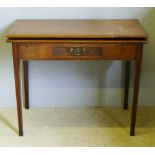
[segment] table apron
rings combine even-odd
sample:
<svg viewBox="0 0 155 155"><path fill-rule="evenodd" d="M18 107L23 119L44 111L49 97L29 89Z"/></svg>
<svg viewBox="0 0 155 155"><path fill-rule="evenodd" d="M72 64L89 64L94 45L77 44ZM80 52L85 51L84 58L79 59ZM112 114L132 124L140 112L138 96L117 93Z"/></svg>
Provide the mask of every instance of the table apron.
<svg viewBox="0 0 155 155"><path fill-rule="evenodd" d="M135 60L136 58L136 53L139 51L140 43L103 43L105 44L97 43L36 43L32 42L34 43L16 43L17 47L18 55L19 58L25 60Z"/></svg>

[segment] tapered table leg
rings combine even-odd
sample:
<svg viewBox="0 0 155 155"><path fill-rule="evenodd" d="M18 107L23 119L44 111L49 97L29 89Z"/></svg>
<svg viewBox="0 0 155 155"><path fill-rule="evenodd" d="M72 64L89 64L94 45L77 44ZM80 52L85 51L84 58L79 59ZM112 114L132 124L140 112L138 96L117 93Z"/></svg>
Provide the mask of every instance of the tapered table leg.
<svg viewBox="0 0 155 155"><path fill-rule="evenodd" d="M13 55L14 70L15 84L16 93L17 107L18 122L19 130L19 136L23 136L23 127L22 112L21 98L20 83L20 60L18 56L17 50L16 43L13 43L12 48L13 46L13 51L12 49Z"/></svg>
<svg viewBox="0 0 155 155"><path fill-rule="evenodd" d="M139 90L140 78L141 71L142 57L142 51L143 53L142 49L142 45L141 44L139 51L138 50L135 62L135 79L134 83L133 98L133 103L132 108L131 121L130 136L134 136L135 132L136 116L137 111L138 99Z"/></svg>
<svg viewBox="0 0 155 155"><path fill-rule="evenodd" d="M125 78L124 83L125 87L124 98L124 104L123 108L126 109L128 109L128 102L129 88L130 72L130 61L126 61L125 64Z"/></svg>
<svg viewBox="0 0 155 155"><path fill-rule="evenodd" d="M29 92L28 79L28 61L23 61L23 65L24 77L24 86L25 100L25 109L29 109Z"/></svg>

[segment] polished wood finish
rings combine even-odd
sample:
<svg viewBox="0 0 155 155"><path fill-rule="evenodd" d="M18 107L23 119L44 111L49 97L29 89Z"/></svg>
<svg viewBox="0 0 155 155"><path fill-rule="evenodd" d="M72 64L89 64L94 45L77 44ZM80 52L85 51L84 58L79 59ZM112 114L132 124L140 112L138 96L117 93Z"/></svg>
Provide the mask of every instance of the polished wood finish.
<svg viewBox="0 0 155 155"><path fill-rule="evenodd" d="M124 109L128 109L128 95L129 87L130 65L130 61L134 61L136 70L135 77L133 99L132 111L131 120L131 126L130 135L133 136L135 132L136 115L138 102L138 97L140 78L140 74L142 59L142 48L143 44L147 42L148 36L138 21L139 20L131 20L17 20L7 35L7 42L11 42L13 45L13 49L14 67L16 88L17 104L18 113L19 131L19 135L23 135L22 118L20 86L19 67L19 63L21 59L24 60L24 75L25 97L25 108L29 108L28 80L28 60L122 60L126 61L125 82L124 105Z"/></svg>
<svg viewBox="0 0 155 155"><path fill-rule="evenodd" d="M45 38L46 39L42 38L7 38L7 42L11 43L15 42L16 43L46 43L44 42L49 43L96 43L94 42L99 43L116 43L114 44L119 43L147 43L147 38L128 38L130 39L124 38L109 38L105 39L107 38L95 39L89 39L85 38L87 39L72 38L68 39L69 38L65 39L61 39Z"/></svg>
<svg viewBox="0 0 155 155"><path fill-rule="evenodd" d="M24 79L24 86L25 100L25 109L29 109L29 90L28 77L28 61L23 61L23 65Z"/></svg>
<svg viewBox="0 0 155 155"><path fill-rule="evenodd" d="M125 78L124 83L125 87L124 98L124 108L125 110L128 109L128 101L129 91L129 87L130 73L130 61L126 61L125 64Z"/></svg>
<svg viewBox="0 0 155 155"><path fill-rule="evenodd" d="M115 19L117 20L17 20L14 24L10 31L8 32L7 37L10 38L59 38L57 39L64 38L81 38L79 39L84 38L84 39L89 38L127 38L146 38L146 34L138 20L134 19L119 19L121 20Z"/></svg>
<svg viewBox="0 0 155 155"><path fill-rule="evenodd" d="M68 47L64 46L58 46L53 48L53 56L63 57L74 56L90 57L101 57L103 56L102 47L101 45L100 47L90 46L92 45L88 46L88 45L84 46L82 43L81 45L73 46L73 45ZM80 51L78 56L78 53L76 55L76 50L78 51L78 49L81 50L81 54Z"/></svg>
<svg viewBox="0 0 155 155"><path fill-rule="evenodd" d="M13 62L14 64L14 69L15 85L16 92L17 108L18 120L19 132L19 136L23 136L23 128L22 113L21 99L21 95L20 91L21 93L20 84L20 57L19 59L17 48L16 43L13 43L12 46Z"/></svg>
<svg viewBox="0 0 155 155"><path fill-rule="evenodd" d="M144 45L140 45L139 48L139 49L136 54L135 67L135 79L134 83L133 98L132 112L131 119L131 123L130 136L134 136L135 135L135 131L136 117L137 110L138 100L139 89L140 81L141 68L142 62L143 46Z"/></svg>
<svg viewBox="0 0 155 155"><path fill-rule="evenodd" d="M138 49L139 45L134 43L132 44L125 43L123 44L110 44L104 43L106 44L101 44L96 42L94 43L63 43L65 44L59 43L17 43L20 57L24 60L65 60L63 59L70 60L98 60L115 60L134 60L135 58L135 54ZM73 55L71 51L69 50L72 48L77 48L80 47L87 49L86 50L83 55L78 56Z"/></svg>

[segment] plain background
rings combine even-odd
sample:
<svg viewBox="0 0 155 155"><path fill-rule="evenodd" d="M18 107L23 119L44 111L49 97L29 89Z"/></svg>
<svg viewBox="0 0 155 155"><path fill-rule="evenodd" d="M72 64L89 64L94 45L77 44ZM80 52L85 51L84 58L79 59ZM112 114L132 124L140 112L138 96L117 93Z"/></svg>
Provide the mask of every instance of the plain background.
<svg viewBox="0 0 155 155"><path fill-rule="evenodd" d="M120 61L34 61L29 63L29 73L30 105L33 106L94 106L92 107L101 106L121 106L123 102L123 90L124 68L124 62ZM14 85L13 63L12 61L11 44L5 42L5 36L8 30L16 19L126 19L135 18L139 19L145 29L150 36L148 44L144 46L143 62L142 67L141 81L139 99L139 104L145 106L155 106L155 60L154 62L155 54L155 29L154 31L155 23L155 8L139 8L133 7L135 8L0 8L0 80L0 106L16 106L15 90ZM134 70L131 71L130 95L130 104L132 100L132 89Z"/></svg>

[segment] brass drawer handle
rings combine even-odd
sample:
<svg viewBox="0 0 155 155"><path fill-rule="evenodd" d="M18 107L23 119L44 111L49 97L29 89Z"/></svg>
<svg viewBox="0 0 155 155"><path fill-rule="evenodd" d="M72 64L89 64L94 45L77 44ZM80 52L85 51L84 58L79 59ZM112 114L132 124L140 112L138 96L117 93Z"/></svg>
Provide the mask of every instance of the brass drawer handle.
<svg viewBox="0 0 155 155"><path fill-rule="evenodd" d="M70 52L75 56L80 56L85 54L86 48L82 47L72 47L74 48L70 48Z"/></svg>

